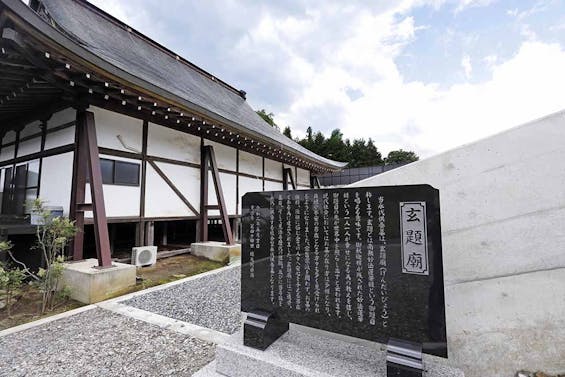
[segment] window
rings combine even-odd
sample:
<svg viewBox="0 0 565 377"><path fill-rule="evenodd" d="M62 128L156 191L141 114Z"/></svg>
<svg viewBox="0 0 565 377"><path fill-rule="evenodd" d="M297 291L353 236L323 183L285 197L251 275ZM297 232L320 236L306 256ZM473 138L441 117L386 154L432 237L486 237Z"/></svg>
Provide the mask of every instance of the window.
<svg viewBox="0 0 565 377"><path fill-rule="evenodd" d="M116 160L114 170L114 184L133 185L139 185L139 168L140 168L138 164L121 162Z"/></svg>
<svg viewBox="0 0 565 377"><path fill-rule="evenodd" d="M114 172L114 160L100 159L100 163L102 175L102 179L104 184L113 184L114 182L113 178Z"/></svg>
<svg viewBox="0 0 565 377"><path fill-rule="evenodd" d="M2 192L0 193L2 200L2 214L8 214L23 215L30 212L29 204L33 200L37 198L39 183L39 160L35 160L17 165L14 172L12 167L3 169L2 174Z"/></svg>
<svg viewBox="0 0 565 377"><path fill-rule="evenodd" d="M139 186L140 164L106 159L100 159L100 162L103 184L107 184L131 186ZM87 174L87 182L90 180Z"/></svg>

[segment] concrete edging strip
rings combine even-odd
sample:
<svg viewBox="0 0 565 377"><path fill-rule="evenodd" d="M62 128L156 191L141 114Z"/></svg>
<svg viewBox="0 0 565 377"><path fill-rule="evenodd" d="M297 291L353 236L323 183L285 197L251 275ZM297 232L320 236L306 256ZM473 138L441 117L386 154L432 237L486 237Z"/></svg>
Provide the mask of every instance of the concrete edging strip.
<svg viewBox="0 0 565 377"><path fill-rule="evenodd" d="M102 309L141 321L158 326L164 329L187 335L209 342L217 344L224 344L230 335L221 332L182 321L171 318L147 311L116 302L106 302L98 305Z"/></svg>
<svg viewBox="0 0 565 377"><path fill-rule="evenodd" d="M88 305L71 310L41 319L16 326L0 331L0 338L12 334L46 324L57 320L66 318L98 307L104 309L143 321L154 324L161 327L170 329L177 332L191 335L203 340L215 342L210 339L215 339L223 343L223 337L228 335L217 331L180 321L122 304L117 305L121 301L125 301L137 296L164 289L203 277L220 273L229 269L239 267L241 264L233 264L171 282L103 301L98 303Z"/></svg>
<svg viewBox="0 0 565 377"><path fill-rule="evenodd" d="M97 304L91 304L71 310L47 317L34 321L26 323L16 326L0 331L0 338L22 331L46 324L57 320L62 319L90 310L97 308Z"/></svg>

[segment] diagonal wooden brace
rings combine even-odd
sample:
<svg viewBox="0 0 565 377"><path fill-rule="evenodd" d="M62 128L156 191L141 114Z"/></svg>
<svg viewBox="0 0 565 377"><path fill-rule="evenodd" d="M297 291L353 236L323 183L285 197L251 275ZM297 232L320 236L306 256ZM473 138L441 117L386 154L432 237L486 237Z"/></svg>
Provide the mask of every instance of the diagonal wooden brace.
<svg viewBox="0 0 565 377"><path fill-rule="evenodd" d="M73 260L83 260L84 228L84 212L92 209L96 244L96 249L99 267L111 267L111 254L107 222L104 203L103 186L94 119L94 113L78 109L76 122L77 132L76 138L77 144L75 155L75 186L73 192L71 207L71 217L75 222L78 231L73 243ZM89 175L92 204L85 204L85 188L87 171Z"/></svg>

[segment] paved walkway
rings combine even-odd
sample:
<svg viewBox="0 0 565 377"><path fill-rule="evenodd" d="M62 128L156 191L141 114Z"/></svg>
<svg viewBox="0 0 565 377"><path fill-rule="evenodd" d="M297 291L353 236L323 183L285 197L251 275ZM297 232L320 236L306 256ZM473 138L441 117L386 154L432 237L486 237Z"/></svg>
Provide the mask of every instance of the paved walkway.
<svg viewBox="0 0 565 377"><path fill-rule="evenodd" d="M241 327L240 298L240 266L229 266L220 269L75 310L9 329L0 332L0 376L190 376L214 359L216 346Z"/></svg>

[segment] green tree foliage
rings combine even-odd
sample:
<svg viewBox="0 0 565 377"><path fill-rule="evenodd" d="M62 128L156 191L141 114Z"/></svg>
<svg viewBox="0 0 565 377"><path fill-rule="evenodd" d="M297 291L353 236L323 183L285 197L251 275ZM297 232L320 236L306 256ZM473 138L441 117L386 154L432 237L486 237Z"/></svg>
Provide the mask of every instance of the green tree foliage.
<svg viewBox="0 0 565 377"><path fill-rule="evenodd" d="M352 168L356 167L373 166L378 165L383 163L382 156L375 145L372 139L354 139L352 142L348 139L343 140L343 135L339 129L332 130L331 137L327 138L320 132L314 133L311 127L308 127L304 138L297 141L303 146L311 151L324 157L332 159L337 161L348 162L348 167Z"/></svg>
<svg viewBox="0 0 565 377"><path fill-rule="evenodd" d="M285 127L283 131L283 135L284 135L289 138L292 139L291 131L290 127L286 126L288 127Z"/></svg>
<svg viewBox="0 0 565 377"><path fill-rule="evenodd" d="M11 309L15 299L14 299L25 278L25 274L22 270L15 268L10 268L4 264L0 264L0 291L3 291L5 306L7 312L7 316L11 317ZM8 252L12 248L12 244L8 241L2 241L0 244L0 251Z"/></svg>
<svg viewBox="0 0 565 377"><path fill-rule="evenodd" d="M348 163L349 168L370 166L374 166L386 163L404 163L416 161L420 158L412 151L405 151L401 149L396 151L391 151L385 160L371 138L367 140L362 138L350 140L344 138L340 129L334 129L328 138L320 131L314 132L311 126L307 128L305 137L301 139L297 138L293 139L291 129L289 126L284 128L282 133L287 137L294 140L307 149L321 156L334 160ZM274 114L263 109L256 112L260 116L269 124L274 127L279 128L274 121Z"/></svg>
<svg viewBox="0 0 565 377"><path fill-rule="evenodd" d="M279 129L278 125L274 122L274 114L271 112L267 113L265 109L262 109L255 112L266 122L273 127Z"/></svg>
<svg viewBox="0 0 565 377"><path fill-rule="evenodd" d="M385 159L386 164L397 163L408 163L416 161L420 160L419 159L419 158L414 152L410 151L405 151L401 149L393 151L390 151L388 155Z"/></svg>

